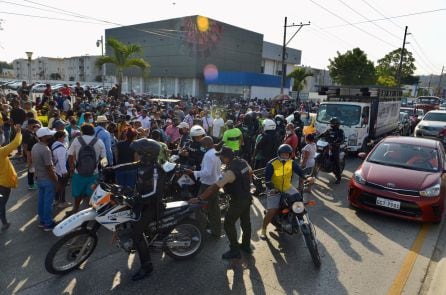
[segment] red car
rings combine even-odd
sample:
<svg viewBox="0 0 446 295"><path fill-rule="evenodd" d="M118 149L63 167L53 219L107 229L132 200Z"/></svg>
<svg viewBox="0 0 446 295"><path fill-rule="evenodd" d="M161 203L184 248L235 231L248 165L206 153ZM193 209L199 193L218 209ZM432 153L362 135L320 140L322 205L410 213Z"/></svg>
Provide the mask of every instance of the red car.
<svg viewBox="0 0 446 295"><path fill-rule="evenodd" d="M446 190L446 182L445 151L441 142L433 139L406 137L387 137L377 144L368 155L360 154L365 160L351 178L348 191L348 200L352 206L381 214L412 220L437 223L441 221L443 213Z"/></svg>

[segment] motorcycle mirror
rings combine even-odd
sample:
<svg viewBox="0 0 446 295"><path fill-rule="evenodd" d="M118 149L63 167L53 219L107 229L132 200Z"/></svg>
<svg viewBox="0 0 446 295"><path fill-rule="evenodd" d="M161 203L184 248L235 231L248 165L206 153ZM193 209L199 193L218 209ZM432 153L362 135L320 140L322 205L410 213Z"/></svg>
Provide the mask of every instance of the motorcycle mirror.
<svg viewBox="0 0 446 295"><path fill-rule="evenodd" d="M360 152L359 154L358 152L358 158L362 159L363 161L366 157L368 155L364 152Z"/></svg>

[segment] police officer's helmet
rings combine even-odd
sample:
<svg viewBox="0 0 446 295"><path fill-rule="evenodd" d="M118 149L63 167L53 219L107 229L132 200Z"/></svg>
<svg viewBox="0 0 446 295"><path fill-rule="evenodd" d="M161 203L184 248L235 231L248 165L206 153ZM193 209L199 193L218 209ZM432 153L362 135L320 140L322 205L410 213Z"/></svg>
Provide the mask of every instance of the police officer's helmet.
<svg viewBox="0 0 446 295"><path fill-rule="evenodd" d="M152 139L142 138L132 142L129 147L138 154L144 161L155 162L157 159L161 149L161 145L156 141Z"/></svg>
<svg viewBox="0 0 446 295"><path fill-rule="evenodd" d="M336 117L332 117L330 121L330 126L333 128L337 128L339 127L341 123L339 119Z"/></svg>
<svg viewBox="0 0 446 295"><path fill-rule="evenodd" d="M190 132L190 136L193 137L206 135L206 133L203 127L202 127L198 125L195 125L191 127Z"/></svg>
<svg viewBox="0 0 446 295"><path fill-rule="evenodd" d="M284 153L288 153L291 158L291 155L293 151L292 147L290 145L286 144L281 144L283 145L280 145L277 151L277 155L281 160L286 160L281 158L280 157L280 155Z"/></svg>
<svg viewBox="0 0 446 295"><path fill-rule="evenodd" d="M293 115L295 119L300 119L301 115L299 111L295 111L294 110Z"/></svg>
<svg viewBox="0 0 446 295"><path fill-rule="evenodd" d="M280 114L279 114L275 116L275 120L276 122L281 121L279 122L284 122L285 120L284 116Z"/></svg>

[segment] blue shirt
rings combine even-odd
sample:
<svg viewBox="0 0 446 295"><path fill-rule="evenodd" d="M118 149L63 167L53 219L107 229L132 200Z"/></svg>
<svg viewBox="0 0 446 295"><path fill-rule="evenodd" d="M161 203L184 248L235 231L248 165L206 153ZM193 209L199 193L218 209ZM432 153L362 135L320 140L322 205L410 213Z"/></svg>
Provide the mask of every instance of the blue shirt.
<svg viewBox="0 0 446 295"><path fill-rule="evenodd" d="M112 147L111 136L109 132L106 129L101 126L97 126L96 128L95 126L95 132L97 137L102 140L105 146L106 153L107 159L109 165L113 165L113 158Z"/></svg>

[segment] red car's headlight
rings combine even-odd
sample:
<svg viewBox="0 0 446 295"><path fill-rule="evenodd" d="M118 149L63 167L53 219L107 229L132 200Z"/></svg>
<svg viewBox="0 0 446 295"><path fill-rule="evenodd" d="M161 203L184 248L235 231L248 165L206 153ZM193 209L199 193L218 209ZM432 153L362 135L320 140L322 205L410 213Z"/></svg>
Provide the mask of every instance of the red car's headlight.
<svg viewBox="0 0 446 295"><path fill-rule="evenodd" d="M427 197L435 197L439 195L440 193L440 184L437 184L433 186L426 189L422 191L420 191L420 196Z"/></svg>
<svg viewBox="0 0 446 295"><path fill-rule="evenodd" d="M359 183L360 184L365 184L366 182L366 180L362 177L361 172L361 170L356 170L354 174L354 178L355 182Z"/></svg>

